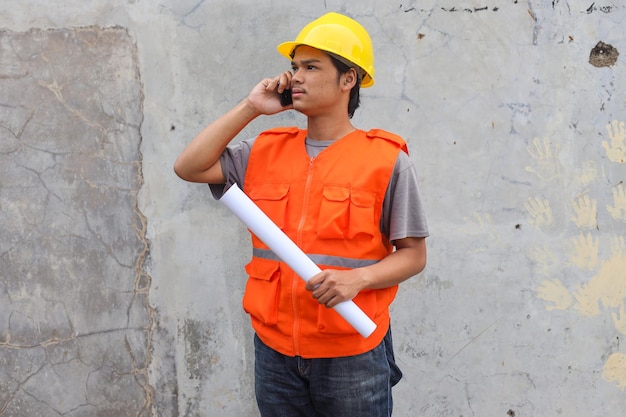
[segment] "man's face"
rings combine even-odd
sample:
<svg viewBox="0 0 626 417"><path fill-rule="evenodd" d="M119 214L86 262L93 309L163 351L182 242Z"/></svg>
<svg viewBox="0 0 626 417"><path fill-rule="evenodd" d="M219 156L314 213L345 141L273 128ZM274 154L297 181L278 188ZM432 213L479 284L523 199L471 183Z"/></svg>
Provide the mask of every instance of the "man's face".
<svg viewBox="0 0 626 417"><path fill-rule="evenodd" d="M292 95L294 108L309 117L338 109L342 112L346 112L347 101L340 99L346 96L340 87L341 80L338 79L338 72L329 55L317 49L303 45L296 48L292 63L293 78L292 83Z"/></svg>

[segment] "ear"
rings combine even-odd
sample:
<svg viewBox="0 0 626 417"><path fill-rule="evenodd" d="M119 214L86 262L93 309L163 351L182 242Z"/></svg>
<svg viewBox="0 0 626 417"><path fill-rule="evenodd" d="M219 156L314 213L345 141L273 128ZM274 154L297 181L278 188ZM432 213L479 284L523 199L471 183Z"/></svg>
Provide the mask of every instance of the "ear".
<svg viewBox="0 0 626 417"><path fill-rule="evenodd" d="M348 72L342 74L341 81L341 88L344 90L350 91L356 84L358 78L357 77L356 69L354 68L350 68Z"/></svg>

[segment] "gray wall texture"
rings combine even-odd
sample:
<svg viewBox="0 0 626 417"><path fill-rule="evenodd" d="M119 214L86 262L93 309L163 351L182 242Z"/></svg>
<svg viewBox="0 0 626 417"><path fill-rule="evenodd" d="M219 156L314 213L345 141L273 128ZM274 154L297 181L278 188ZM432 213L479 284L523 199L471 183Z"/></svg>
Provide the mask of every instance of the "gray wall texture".
<svg viewBox="0 0 626 417"><path fill-rule="evenodd" d="M395 389L395 416L620 417L626 408L626 69L626 6L619 0L354 0L314 2L275 0L198 1L100 0L86 1L3 0L0 16L0 417L68 416L254 416L252 333L240 303L250 251L247 231L226 208L211 198L207 186L183 183L171 170L177 154L204 126L237 103L261 78L278 74L290 66L275 50L277 43L294 38L302 26L327 11L339 11L358 19L369 30L375 46L376 85L365 91L353 123L362 129L381 127L404 136L417 167L431 231L427 270L403 284L392 310L397 359L406 376ZM247 138L272 125L304 125L303 116L290 112L255 120L238 138Z"/></svg>

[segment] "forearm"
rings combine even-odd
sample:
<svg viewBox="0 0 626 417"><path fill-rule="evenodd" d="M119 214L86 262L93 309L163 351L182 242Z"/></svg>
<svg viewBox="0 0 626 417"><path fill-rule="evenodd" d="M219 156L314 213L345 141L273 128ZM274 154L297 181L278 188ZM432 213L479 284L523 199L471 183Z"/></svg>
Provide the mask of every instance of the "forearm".
<svg viewBox="0 0 626 417"><path fill-rule="evenodd" d="M399 248L379 262L370 266L364 268L360 271L361 275L362 289L379 289L391 287L400 283L419 273L425 268L426 262L426 247L424 238L412 238L411 244Z"/></svg>
<svg viewBox="0 0 626 417"><path fill-rule="evenodd" d="M327 307L333 307L340 302L352 299L361 291L367 289L383 289L399 284L423 270L426 264L426 249L425 238L406 238L396 242L396 250L377 263L366 267L349 270L326 269L308 280L305 288L312 292L312 296Z"/></svg>
<svg viewBox="0 0 626 417"><path fill-rule="evenodd" d="M209 125L196 136L187 146L178 157L174 165L174 170L179 177L187 181L194 182L214 183L223 181L223 177L217 163L223 151L233 138L248 124L261 114L250 104L248 99L244 99L232 109Z"/></svg>

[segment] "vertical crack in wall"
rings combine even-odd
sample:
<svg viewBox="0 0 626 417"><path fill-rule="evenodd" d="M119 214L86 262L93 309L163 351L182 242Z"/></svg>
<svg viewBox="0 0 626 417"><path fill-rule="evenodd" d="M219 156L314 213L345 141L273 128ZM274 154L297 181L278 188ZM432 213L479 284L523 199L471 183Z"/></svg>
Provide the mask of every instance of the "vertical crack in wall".
<svg viewBox="0 0 626 417"><path fill-rule="evenodd" d="M138 297L143 298L143 305L148 315L148 321L145 331L147 335L147 342L145 354L145 361L141 364L137 361L127 338L125 341L126 348L131 358L133 366L133 372L136 376L138 384L142 386L145 393L144 404L138 412L136 416L142 416L144 412L151 416L152 406L153 408L155 391L149 382L149 367L152 361L153 347L154 327L156 324L155 311L150 302L149 293L152 281L150 276L146 271L145 266L149 256L150 245L147 236L147 219L139 208L138 201L138 191L143 185L143 181L142 164L143 158L141 157L137 173L138 177L139 186L137 190L134 194L134 212L136 220L133 225L136 233L141 242L143 247L136 259L134 267L135 272L134 291L133 301ZM127 314L130 319L132 302L130 303ZM144 138L140 138L140 145Z"/></svg>

